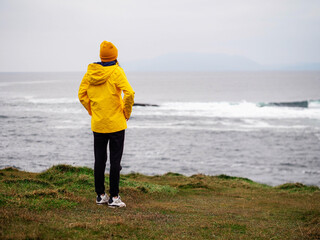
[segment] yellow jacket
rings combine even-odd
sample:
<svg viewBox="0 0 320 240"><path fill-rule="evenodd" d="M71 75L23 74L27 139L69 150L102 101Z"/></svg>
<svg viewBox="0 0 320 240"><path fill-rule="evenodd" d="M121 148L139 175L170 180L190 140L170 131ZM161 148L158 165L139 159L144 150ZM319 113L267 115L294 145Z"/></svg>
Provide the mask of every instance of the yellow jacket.
<svg viewBox="0 0 320 240"><path fill-rule="evenodd" d="M127 128L126 119L130 118L131 113L134 102L134 92L128 81L122 68L118 64L110 66L104 66L94 63L93 64L89 64L88 69L81 82L78 94L79 100L91 116L91 127L92 131L100 133L110 133L120 131ZM122 92L123 90L124 96L122 100Z"/></svg>

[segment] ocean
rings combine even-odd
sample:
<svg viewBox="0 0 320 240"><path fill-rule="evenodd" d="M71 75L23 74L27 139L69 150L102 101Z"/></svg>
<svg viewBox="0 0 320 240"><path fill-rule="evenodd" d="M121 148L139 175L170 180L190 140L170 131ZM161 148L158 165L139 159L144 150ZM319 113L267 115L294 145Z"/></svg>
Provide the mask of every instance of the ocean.
<svg viewBox="0 0 320 240"><path fill-rule="evenodd" d="M132 117L128 122L122 166L122 173L138 172L149 175L163 174L170 171L188 175L198 174L215 175L224 174L248 178L258 182L275 186L289 182L299 182L309 185L320 185L320 72L224 72L202 73L128 73L127 77L136 93L135 102L148 105L133 107ZM77 99L78 87L85 72L73 73L0 73L0 169L11 166L25 171L41 172L56 164L67 164L93 168L93 137L90 127L90 117Z"/></svg>

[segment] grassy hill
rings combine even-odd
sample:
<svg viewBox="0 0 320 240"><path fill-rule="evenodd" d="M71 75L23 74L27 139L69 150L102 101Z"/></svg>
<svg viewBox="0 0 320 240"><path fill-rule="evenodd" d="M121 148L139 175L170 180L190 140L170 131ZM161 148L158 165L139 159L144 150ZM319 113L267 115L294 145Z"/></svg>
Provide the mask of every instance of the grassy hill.
<svg viewBox="0 0 320 240"><path fill-rule="evenodd" d="M66 165L57 165L42 173L29 173L10 168L0 170L0 239L133 239L320 239L320 191L318 187L299 184L286 184L275 187L259 184L248 179L232 177L224 175L214 176L196 175L189 177L174 173L169 173L159 176L146 176L139 174L122 175L120 194L127 207L122 209L111 209L104 205L96 206L95 201L93 170L85 167L73 167Z"/></svg>

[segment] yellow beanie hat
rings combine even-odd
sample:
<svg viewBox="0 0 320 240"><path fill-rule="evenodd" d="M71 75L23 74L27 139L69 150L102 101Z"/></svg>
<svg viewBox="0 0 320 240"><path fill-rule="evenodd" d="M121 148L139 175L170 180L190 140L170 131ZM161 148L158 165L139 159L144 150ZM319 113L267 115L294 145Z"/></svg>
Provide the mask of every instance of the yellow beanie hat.
<svg viewBox="0 0 320 240"><path fill-rule="evenodd" d="M118 51L114 44L110 43L112 42L103 41L100 45L100 55L101 61L105 62L112 61L116 60L118 56Z"/></svg>

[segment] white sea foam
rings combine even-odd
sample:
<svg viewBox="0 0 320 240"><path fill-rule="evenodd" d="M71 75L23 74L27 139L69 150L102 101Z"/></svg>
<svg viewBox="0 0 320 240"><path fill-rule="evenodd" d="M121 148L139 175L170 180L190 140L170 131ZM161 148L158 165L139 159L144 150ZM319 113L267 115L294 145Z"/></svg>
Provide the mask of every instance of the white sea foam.
<svg viewBox="0 0 320 240"><path fill-rule="evenodd" d="M73 103L79 103L79 100L76 98L39 98L29 97L25 97L25 99L29 102L37 104L56 104Z"/></svg>
<svg viewBox="0 0 320 240"><path fill-rule="evenodd" d="M79 129L83 128L83 125L76 124L78 125L63 125L53 127L56 129Z"/></svg>
<svg viewBox="0 0 320 240"><path fill-rule="evenodd" d="M154 125L150 124L151 125L130 125L130 128L137 129L163 129L182 130L190 130L199 131L203 130L213 132L227 132L234 131L245 132L249 132L252 130L248 129L232 128L224 128L212 127L208 128L208 126L175 126L161 125L163 126L158 125Z"/></svg>
<svg viewBox="0 0 320 240"><path fill-rule="evenodd" d="M220 118L238 118L253 119L257 118L268 119L299 119L303 118L314 119L320 119L320 101L309 101L309 108L288 107L268 106L262 107L255 103L243 101L241 102L170 102L164 103L157 107L148 106L146 107L136 107L134 110L134 115L141 116L175 116ZM70 104L79 103L78 98L35 98L31 96L25 98L28 102L36 104Z"/></svg>
<svg viewBox="0 0 320 240"><path fill-rule="evenodd" d="M301 172L305 173L303 174L316 175L320 175L320 171L318 170L305 170Z"/></svg>
<svg viewBox="0 0 320 240"><path fill-rule="evenodd" d="M203 124L198 120L196 125L192 125L189 123L161 123L149 122L151 123L144 122L142 123L131 121L130 128L147 129L162 129L185 130L202 130L215 132L226 131L240 131L244 132L257 131L265 129L282 130L286 130L290 129L291 131L295 129L297 130L304 129L308 128L308 126L298 125L273 125L266 122L261 121L257 121L250 123L245 124L241 124L234 122L229 122L221 123L222 126L217 126L219 125L213 123L211 124Z"/></svg>
<svg viewBox="0 0 320 240"><path fill-rule="evenodd" d="M309 101L309 108L320 108L320 101L318 100L313 100Z"/></svg>
<svg viewBox="0 0 320 240"><path fill-rule="evenodd" d="M63 80L43 80L41 81L16 81L4 82L0 82L0 87L10 86L19 85L26 85L41 84L45 84L55 82L60 82Z"/></svg>
<svg viewBox="0 0 320 240"><path fill-rule="evenodd" d="M175 102L165 103L157 107L136 108L135 115L176 116L184 116L189 117L193 116L198 117L213 117L217 118L221 117L226 118L247 118L282 119L301 118L320 119L320 108L304 108L282 107L269 106L267 107L260 107L255 103L247 102L243 101L238 103L220 102Z"/></svg>

